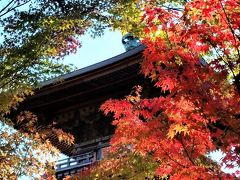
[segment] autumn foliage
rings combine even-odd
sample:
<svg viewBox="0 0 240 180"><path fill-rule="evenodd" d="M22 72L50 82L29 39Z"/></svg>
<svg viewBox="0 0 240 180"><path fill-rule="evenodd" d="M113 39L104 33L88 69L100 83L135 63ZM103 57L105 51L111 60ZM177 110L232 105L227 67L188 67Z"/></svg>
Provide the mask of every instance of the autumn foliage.
<svg viewBox="0 0 240 180"><path fill-rule="evenodd" d="M130 149L132 153L145 157L150 157L159 164L154 173L160 177L175 179L230 179L239 176L240 154L240 51L240 4L238 0L194 0L178 6L161 5L156 1L146 1L141 23L145 24L143 42L146 46L144 53L144 59L141 65L141 71L146 77L150 77L159 91L170 93L165 97L161 96L150 99L141 98L141 88L136 86L136 93L120 100L109 100L103 104L101 108L105 114L113 114L113 124L117 127L111 142L111 152L117 152L124 148ZM207 155L214 150L221 150L225 156L222 160L222 164L217 164ZM236 171L230 174L224 173L221 169L222 165L230 169L235 167Z"/></svg>
<svg viewBox="0 0 240 180"><path fill-rule="evenodd" d="M23 101L26 95L32 94L32 86L46 79L69 71L69 67L61 64L58 60L70 53L74 53L80 45L77 38L82 35L90 28L100 35L106 26L130 32L140 37L146 48L144 52L144 59L141 65L141 73L150 78L159 89L159 95L163 92L168 95L148 99L141 96L141 87L136 87L134 93L121 100L108 100L101 108L105 114L113 115L113 124L117 127L111 142L112 155L89 173L98 179L111 178L120 179L140 178L201 179L232 179L240 176L238 170L231 174L227 174L220 170L222 166L232 169L239 169L240 161L240 50L240 0L133 0L102 1L92 0L88 1L48 0L31 1L25 0L11 0L0 12L1 24L3 28L3 40L1 44L0 75L0 114L1 122L6 123L5 115ZM35 156L41 153L47 156L49 151L54 155L57 151L50 143L47 138L48 133L55 133L61 142L69 138L72 143L72 137L53 127L42 128L40 134L35 115L29 112L24 112L18 116L17 122L14 126L21 126L21 131L17 132L2 125L0 148L0 177L13 179L22 175L33 175L43 171L45 164ZM224 155L221 165L216 163L207 155L216 150L221 150ZM23 11L16 9L30 2L29 11Z"/></svg>

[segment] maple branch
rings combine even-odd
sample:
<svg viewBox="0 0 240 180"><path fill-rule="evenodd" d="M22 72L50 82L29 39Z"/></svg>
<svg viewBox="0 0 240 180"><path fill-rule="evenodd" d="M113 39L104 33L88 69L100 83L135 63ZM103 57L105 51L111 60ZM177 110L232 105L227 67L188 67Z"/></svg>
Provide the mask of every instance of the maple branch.
<svg viewBox="0 0 240 180"><path fill-rule="evenodd" d="M169 31L165 30L166 36L166 38L170 46L170 50L174 49L173 48L173 45L169 38L168 32ZM172 61L176 66L177 68L178 66L176 62L175 56L173 56Z"/></svg>
<svg viewBox="0 0 240 180"><path fill-rule="evenodd" d="M14 1L16 0L13 0L7 4L0 12L0 17L1 17L12 11L17 8L22 6L30 2L32 0L29 0L21 4L19 4L15 6L12 6L17 3L15 2ZM5 11L7 7L8 8L13 2L15 3L8 9L7 10L7 11L3 13L4 9ZM2 13L4 14L1 14Z"/></svg>
<svg viewBox="0 0 240 180"><path fill-rule="evenodd" d="M240 136L239 132L235 131L232 127L219 123L218 124L214 123L211 123L211 121L208 117L204 112L202 108L199 105L199 110L202 114L204 118L208 120L209 123L208 124L210 131L212 130L210 128L214 127L218 129L223 130L224 133L221 136L221 137L216 140L213 140L215 143L216 144L222 139L226 136L228 131L232 131L235 134L239 136ZM224 120L225 124L227 124L226 120L225 122Z"/></svg>
<svg viewBox="0 0 240 180"><path fill-rule="evenodd" d="M186 148L184 144L181 136L180 136L179 140L183 147L184 151L186 154L191 163L195 166L195 162L193 161Z"/></svg>
<svg viewBox="0 0 240 180"><path fill-rule="evenodd" d="M185 166L181 164L177 161L172 158L168 153L169 152L166 152L164 148L160 145L159 145L164 152L168 157L169 159L181 166L185 168L187 168Z"/></svg>
<svg viewBox="0 0 240 180"><path fill-rule="evenodd" d="M162 7L169 11L169 10L172 11L177 11L181 12L185 9L181 8L178 8L170 7L170 5L168 6L162 5Z"/></svg>
<svg viewBox="0 0 240 180"><path fill-rule="evenodd" d="M207 38L207 42L209 42L209 43L213 48L218 56L224 63L229 69L230 70L232 74L234 79L234 83L237 89L238 93L239 95L240 93L240 82L239 84L240 80L240 73L236 75L233 70L229 63L225 60L224 59L219 53L213 43L208 39Z"/></svg>
<svg viewBox="0 0 240 180"><path fill-rule="evenodd" d="M219 0L221 6L225 15L227 21L228 27L229 27L235 42L237 45L237 42L234 31L231 25L229 17L228 17L225 9L221 1L222 0ZM238 47L235 47L237 51L239 58L240 61L240 53Z"/></svg>
<svg viewBox="0 0 240 180"><path fill-rule="evenodd" d="M0 14L1 13L11 5L15 0L13 0L9 2L5 7L0 10ZM0 16L2 16L1 14Z"/></svg>
<svg viewBox="0 0 240 180"><path fill-rule="evenodd" d="M228 122L224 119L222 120L224 124L219 124L223 126L222 127L226 128L223 130L225 131L226 129L226 133L228 131L230 131L237 135L238 136L240 136L240 133L235 130L234 129L232 126L228 125L227 126ZM223 129L219 128L216 124L215 127L217 127L222 130ZM234 115L234 114L232 115L236 117L238 115ZM238 119L239 121L239 118Z"/></svg>
<svg viewBox="0 0 240 180"><path fill-rule="evenodd" d="M172 49L172 45L173 46L169 38L168 32L169 31L165 30L166 36L166 38L170 46L170 49Z"/></svg>
<svg viewBox="0 0 240 180"><path fill-rule="evenodd" d="M194 145L195 138L193 136L193 139L191 151L191 157L193 155L194 147L195 143Z"/></svg>

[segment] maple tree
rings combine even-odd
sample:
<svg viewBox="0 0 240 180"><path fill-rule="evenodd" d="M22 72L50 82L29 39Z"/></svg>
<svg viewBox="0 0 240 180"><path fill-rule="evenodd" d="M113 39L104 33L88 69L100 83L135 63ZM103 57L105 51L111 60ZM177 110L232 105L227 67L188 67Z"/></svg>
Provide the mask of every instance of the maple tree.
<svg viewBox="0 0 240 180"><path fill-rule="evenodd" d="M146 47L144 54L144 59L141 65L141 72L147 77L151 78L160 92L167 92L168 96L161 96L153 98L141 98L141 87L136 87L136 95L130 95L123 99L111 99L105 102L101 107L106 115L113 114L113 125L117 126L111 142L111 152L122 154L122 149L127 148L132 153L146 158L150 157L158 164L154 171L159 178L182 179L232 179L239 177L240 159L240 45L240 4L238 0L218 0L166 1L148 0L150 1L134 1L135 5L142 11L140 28L141 33L136 32L141 36L142 42ZM105 160L92 170L93 174L99 170L95 175L96 180L101 175L100 179L108 179L104 174L104 167L109 167L116 168L116 157ZM220 164L215 163L207 154L219 150L225 155ZM231 170L238 169L232 173L226 173L221 170L222 165ZM106 168L105 174L109 173L108 168ZM125 169L129 168L126 163Z"/></svg>

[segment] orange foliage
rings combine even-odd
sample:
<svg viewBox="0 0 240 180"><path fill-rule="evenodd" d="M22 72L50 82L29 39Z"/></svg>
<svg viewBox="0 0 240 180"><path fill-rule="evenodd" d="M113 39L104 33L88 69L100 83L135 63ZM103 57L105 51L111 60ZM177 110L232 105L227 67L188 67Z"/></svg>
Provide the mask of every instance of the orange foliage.
<svg viewBox="0 0 240 180"><path fill-rule="evenodd" d="M101 108L106 114L113 112L115 117L113 123L117 128L111 141L112 151L116 151L122 147L131 146L131 150L144 156L150 154L160 166L155 170L159 176L174 179L216 179L220 178L229 179L239 176L239 170L231 174L222 173L220 166L206 156L210 151L219 150L226 154L222 163L227 164L228 168L239 167L240 161L239 149L240 145L240 97L240 34L239 30L240 24L240 5L238 0L196 0L186 3L183 12L176 9L152 5L146 5L142 20L146 25L145 36L142 41L146 46L141 72L151 78L160 91L168 91L169 95L165 97L157 97L150 99L141 99L139 87L136 96L130 96L121 100L109 100L103 104Z"/></svg>

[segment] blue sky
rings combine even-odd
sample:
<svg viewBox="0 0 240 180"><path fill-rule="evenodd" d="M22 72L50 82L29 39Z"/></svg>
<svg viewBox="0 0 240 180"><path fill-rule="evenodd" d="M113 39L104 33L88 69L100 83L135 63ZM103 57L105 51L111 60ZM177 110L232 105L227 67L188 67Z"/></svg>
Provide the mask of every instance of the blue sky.
<svg viewBox="0 0 240 180"><path fill-rule="evenodd" d="M73 64L78 68L82 68L96 63L107 59L122 53L126 51L125 50L121 42L122 36L120 32L118 31L113 32L108 30L106 30L104 35L100 37L94 39L88 34L85 35L80 39L82 43L82 47L78 49L78 50L76 54L72 54L66 57L64 61L65 64Z"/></svg>

